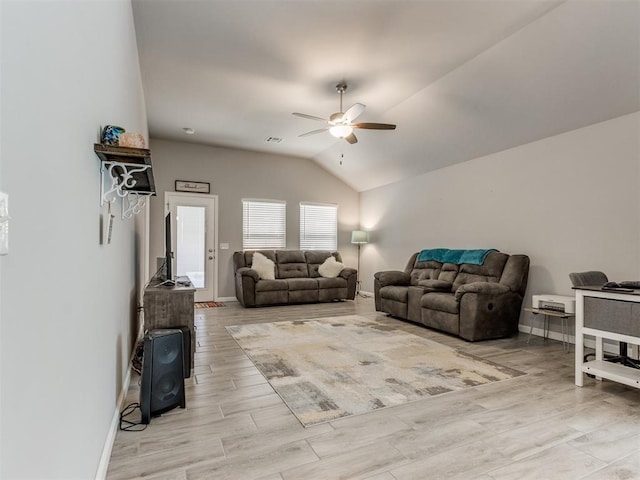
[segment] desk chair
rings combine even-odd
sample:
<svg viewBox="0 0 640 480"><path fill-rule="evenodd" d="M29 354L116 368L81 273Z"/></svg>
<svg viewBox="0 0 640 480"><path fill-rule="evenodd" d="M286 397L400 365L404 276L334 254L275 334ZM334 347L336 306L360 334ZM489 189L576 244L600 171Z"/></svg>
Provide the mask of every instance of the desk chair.
<svg viewBox="0 0 640 480"><path fill-rule="evenodd" d="M574 287L587 286L601 286L608 282L608 278L603 272L597 271L587 271L585 272L578 272L569 274L570 279ZM605 356L605 360L614 363L619 363L637 368L636 364L627 356L627 343L623 342L619 342L619 356ZM592 354L589 354L585 355L585 359Z"/></svg>

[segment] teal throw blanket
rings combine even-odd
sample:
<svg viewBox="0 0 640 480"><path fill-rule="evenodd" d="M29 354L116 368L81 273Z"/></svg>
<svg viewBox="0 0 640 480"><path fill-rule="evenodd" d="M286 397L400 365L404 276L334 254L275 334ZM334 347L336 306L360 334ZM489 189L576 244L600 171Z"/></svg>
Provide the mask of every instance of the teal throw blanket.
<svg viewBox="0 0 640 480"><path fill-rule="evenodd" d="M484 262L487 255L492 252L496 252L499 250L493 249L481 249L457 250L442 248L437 248L433 249L427 249L420 251L417 261L422 262L433 260L441 263L466 264L482 265Z"/></svg>

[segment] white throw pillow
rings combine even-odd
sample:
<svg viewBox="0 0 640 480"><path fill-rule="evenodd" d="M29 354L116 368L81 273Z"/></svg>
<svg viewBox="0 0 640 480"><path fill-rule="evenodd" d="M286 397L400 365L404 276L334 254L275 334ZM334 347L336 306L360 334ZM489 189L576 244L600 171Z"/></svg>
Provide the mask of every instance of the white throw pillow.
<svg viewBox="0 0 640 480"><path fill-rule="evenodd" d="M259 252L254 252L253 259L251 268L256 271L261 279L275 280L275 263Z"/></svg>
<svg viewBox="0 0 640 480"><path fill-rule="evenodd" d="M344 264L337 261L334 256L329 256L324 263L320 265L318 269L318 273L323 277L328 278L333 278L337 277L344 267Z"/></svg>

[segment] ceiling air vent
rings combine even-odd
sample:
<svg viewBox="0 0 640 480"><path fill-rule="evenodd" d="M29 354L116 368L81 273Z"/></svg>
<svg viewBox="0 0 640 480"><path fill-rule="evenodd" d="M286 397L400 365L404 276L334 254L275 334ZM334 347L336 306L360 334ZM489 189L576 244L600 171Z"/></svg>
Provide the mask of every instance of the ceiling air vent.
<svg viewBox="0 0 640 480"><path fill-rule="evenodd" d="M278 144L282 142L284 140L281 138L275 137L271 136L270 136L265 139L266 144L267 143L271 143Z"/></svg>

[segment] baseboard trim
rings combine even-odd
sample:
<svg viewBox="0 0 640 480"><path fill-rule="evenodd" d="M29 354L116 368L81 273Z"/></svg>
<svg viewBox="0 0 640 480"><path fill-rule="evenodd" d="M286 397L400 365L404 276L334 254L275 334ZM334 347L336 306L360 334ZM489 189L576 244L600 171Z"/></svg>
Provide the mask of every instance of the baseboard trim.
<svg viewBox="0 0 640 480"><path fill-rule="evenodd" d="M140 322L139 331L130 356L127 370L123 381L123 385L118 397L116 407L105 442L95 477L96 480L105 480L107 475L110 458L117 433L119 427L120 413L123 410L126 397L129 389L131 378L131 366L135 354L138 341L142 339L144 334L144 322L142 318Z"/></svg>
<svg viewBox="0 0 640 480"><path fill-rule="evenodd" d="M123 387L120 393L114 414L112 419L98 467L96 475L96 480L106 480L109 462L119 425L120 412L124 407L124 403L131 379L131 370L128 369L123 383Z"/></svg>
<svg viewBox="0 0 640 480"><path fill-rule="evenodd" d="M218 300L216 301L223 302L237 302L239 301L235 298L237 297L218 297Z"/></svg>
<svg viewBox="0 0 640 480"><path fill-rule="evenodd" d="M619 347L617 341L612 343L605 341L603 347L604 352L615 355L619 353L618 349ZM562 342L563 338L562 332L549 331L547 336L548 338ZM584 346L588 348L595 349L595 341L590 338L584 338ZM540 328L534 327L532 331L532 336L544 337L544 329ZM531 325L524 325L520 324L518 328L520 332L527 334L531 331ZM570 334L567 341L567 335L564 340L571 344L575 345L575 336Z"/></svg>

